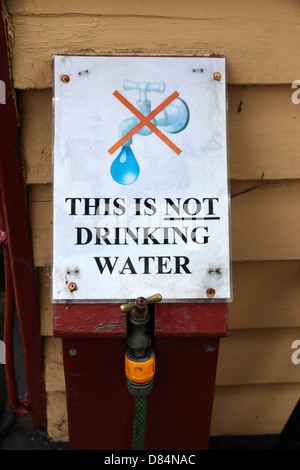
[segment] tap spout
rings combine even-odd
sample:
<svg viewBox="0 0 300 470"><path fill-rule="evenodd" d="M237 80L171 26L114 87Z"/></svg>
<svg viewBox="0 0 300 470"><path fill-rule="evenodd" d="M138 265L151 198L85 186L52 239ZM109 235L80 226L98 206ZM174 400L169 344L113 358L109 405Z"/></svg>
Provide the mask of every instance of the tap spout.
<svg viewBox="0 0 300 470"><path fill-rule="evenodd" d="M137 117L132 117L130 118L122 120L119 126L119 136L120 140L122 138L132 129L138 124L139 120ZM130 146L132 143L132 137L123 145L126 146Z"/></svg>

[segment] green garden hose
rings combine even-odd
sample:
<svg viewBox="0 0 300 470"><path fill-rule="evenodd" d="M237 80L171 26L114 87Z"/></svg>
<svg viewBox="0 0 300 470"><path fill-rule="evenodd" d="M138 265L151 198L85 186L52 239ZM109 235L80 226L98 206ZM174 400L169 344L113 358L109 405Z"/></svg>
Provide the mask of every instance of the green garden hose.
<svg viewBox="0 0 300 470"><path fill-rule="evenodd" d="M143 450L144 448L145 434L146 422L147 400L147 396L134 396L134 418L133 429L132 446L132 450Z"/></svg>
<svg viewBox="0 0 300 470"><path fill-rule="evenodd" d="M155 372L155 354L149 347L151 344L151 337L150 330L147 326L151 315L147 305L162 301L162 296L159 294L155 294L149 298L139 297L134 301L120 306L121 313L127 313L128 325L128 329L126 341L128 348L125 355L125 372L127 379L127 385L128 391L134 396L134 414L132 444L132 450L144 450L146 424L147 396L151 391L153 387L153 380Z"/></svg>

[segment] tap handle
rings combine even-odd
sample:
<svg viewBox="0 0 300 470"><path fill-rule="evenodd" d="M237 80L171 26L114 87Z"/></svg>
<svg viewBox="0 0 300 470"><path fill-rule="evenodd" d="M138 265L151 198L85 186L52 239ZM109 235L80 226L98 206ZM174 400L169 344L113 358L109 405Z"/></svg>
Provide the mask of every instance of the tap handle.
<svg viewBox="0 0 300 470"><path fill-rule="evenodd" d="M163 81L153 83L147 82L135 82L131 80L125 79L123 83L123 86L124 90L132 90L136 89L140 91L140 92L147 93L148 91L152 91L162 93L165 91L165 82Z"/></svg>
<svg viewBox="0 0 300 470"><path fill-rule="evenodd" d="M122 313L127 313L134 309L135 307L142 308L146 307L147 305L162 301L162 296L159 294L155 294L145 299L144 297L140 297L135 300L135 301L124 304L120 306L120 309Z"/></svg>
<svg viewBox="0 0 300 470"><path fill-rule="evenodd" d="M161 294L155 294L151 296L146 299L146 301L148 305L151 304L158 302L159 302L163 299L162 298Z"/></svg>

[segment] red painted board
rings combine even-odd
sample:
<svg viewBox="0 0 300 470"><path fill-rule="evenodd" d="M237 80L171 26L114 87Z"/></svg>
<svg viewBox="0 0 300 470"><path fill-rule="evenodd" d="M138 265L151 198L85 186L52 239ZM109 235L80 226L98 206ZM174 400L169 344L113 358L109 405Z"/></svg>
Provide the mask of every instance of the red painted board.
<svg viewBox="0 0 300 470"><path fill-rule="evenodd" d="M54 316L54 335L61 337L110 337L126 337L126 315L120 312L119 304L54 304L53 308Z"/></svg>
<svg viewBox="0 0 300 470"><path fill-rule="evenodd" d="M155 333L156 337L163 336L227 336L227 303L183 303L171 304L157 303L155 306Z"/></svg>
<svg viewBox="0 0 300 470"><path fill-rule="evenodd" d="M155 305L155 336L227 336L227 304L223 303L199 303L175 304L159 303ZM126 316L120 312L119 304L54 304L54 335L61 337L126 337Z"/></svg>
<svg viewBox="0 0 300 470"><path fill-rule="evenodd" d="M219 339L199 337L189 338L171 338L161 337L156 339L153 347L156 357L156 370L153 389L147 399L145 450L206 450L208 446L218 353ZM74 338L62 339L66 386L70 444L71 450L131 450L133 422L133 398L127 389L124 366L125 344L121 338Z"/></svg>

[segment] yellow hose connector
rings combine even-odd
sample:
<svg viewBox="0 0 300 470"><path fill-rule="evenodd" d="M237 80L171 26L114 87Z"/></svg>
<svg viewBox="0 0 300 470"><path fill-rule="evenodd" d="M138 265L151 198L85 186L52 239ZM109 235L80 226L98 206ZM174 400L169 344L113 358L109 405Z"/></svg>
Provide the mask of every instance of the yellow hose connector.
<svg viewBox="0 0 300 470"><path fill-rule="evenodd" d="M128 380L135 383L145 383L150 381L153 379L155 372L155 356L152 350L148 356L149 357L141 358L136 358L132 355L132 351L128 350L125 355L125 373Z"/></svg>

